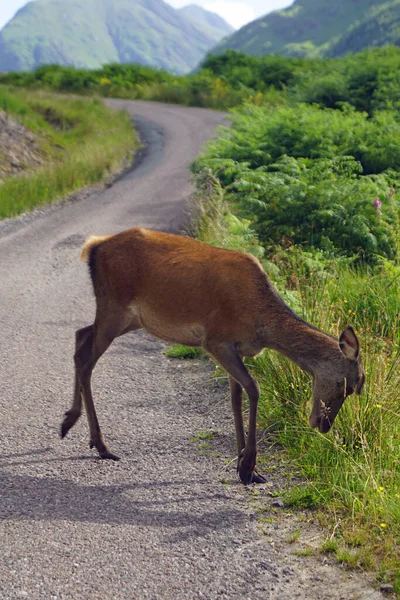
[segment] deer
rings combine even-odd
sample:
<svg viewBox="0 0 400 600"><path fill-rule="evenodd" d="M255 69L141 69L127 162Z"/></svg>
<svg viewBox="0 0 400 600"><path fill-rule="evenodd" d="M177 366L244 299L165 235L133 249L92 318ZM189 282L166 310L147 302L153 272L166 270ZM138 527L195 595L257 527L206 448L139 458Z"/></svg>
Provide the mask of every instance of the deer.
<svg viewBox="0 0 400 600"><path fill-rule="evenodd" d="M87 415L90 433L90 448L95 448L102 459L120 460L109 449L102 435L94 405L91 388L91 376L97 362L116 337L141 329L166 342L203 348L228 375L237 446L237 470L242 484L261 483L267 481L256 469L257 445L256 441L257 409L260 391L258 383L242 361L246 357L254 357L265 348L273 349L287 357L312 376L312 407L309 424L323 434L329 431L346 397L355 391L360 394L366 378L361 362L359 341L352 326L346 327L338 339L321 331L298 316L284 301L265 273L260 262L252 254L216 247L186 236L136 227L119 233L98 237L90 236L82 247L80 258L88 263L96 301L96 312L93 324L77 330L75 336L75 385L72 406L65 414L61 427L61 438L65 437L81 415L83 401ZM248 432L246 437L242 411L243 389L247 393L249 408Z"/></svg>

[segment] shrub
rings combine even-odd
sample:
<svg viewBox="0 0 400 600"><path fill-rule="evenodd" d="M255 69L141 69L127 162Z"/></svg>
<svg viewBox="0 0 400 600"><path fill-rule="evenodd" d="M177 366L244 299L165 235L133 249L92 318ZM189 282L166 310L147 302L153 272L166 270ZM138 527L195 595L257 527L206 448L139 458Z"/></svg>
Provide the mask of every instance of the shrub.
<svg viewBox="0 0 400 600"><path fill-rule="evenodd" d="M210 144L209 151L213 158L203 157L194 166L195 170L207 166L217 174L242 216L251 220L263 244L270 247L278 243L316 247L335 253L342 253L370 261L378 256L394 259L400 250L396 231L398 226L399 202L393 199L389 200L390 190L399 182L400 160L400 126L389 113L379 113L371 119L351 109L343 112L304 105L278 107L273 112L266 108L247 104L236 112L232 128L223 130L223 136ZM380 198L381 206L374 205L375 198Z"/></svg>

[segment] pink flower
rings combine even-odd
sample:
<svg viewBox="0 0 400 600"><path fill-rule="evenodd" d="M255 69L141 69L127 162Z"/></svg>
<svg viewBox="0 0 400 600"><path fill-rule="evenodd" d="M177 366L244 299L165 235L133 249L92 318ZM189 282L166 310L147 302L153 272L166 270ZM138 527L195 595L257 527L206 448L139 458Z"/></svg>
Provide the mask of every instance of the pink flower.
<svg viewBox="0 0 400 600"><path fill-rule="evenodd" d="M373 201L373 205L376 210L377 214L380 215L381 215L381 209L382 203L378 197Z"/></svg>

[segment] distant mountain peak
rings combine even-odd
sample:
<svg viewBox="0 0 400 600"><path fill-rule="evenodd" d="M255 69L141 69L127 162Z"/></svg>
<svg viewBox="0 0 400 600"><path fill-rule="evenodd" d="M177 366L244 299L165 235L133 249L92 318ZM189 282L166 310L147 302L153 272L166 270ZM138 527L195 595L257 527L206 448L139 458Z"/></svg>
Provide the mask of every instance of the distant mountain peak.
<svg viewBox="0 0 400 600"><path fill-rule="evenodd" d="M213 54L232 49L259 56L266 54L279 54L289 56L335 56L360 50L366 47L394 44L400 45L400 0L296 0L290 7L269 13L246 25L221 42L212 50Z"/></svg>
<svg viewBox="0 0 400 600"><path fill-rule="evenodd" d="M178 73L183 73L194 69L214 45L233 30L222 18L195 5L178 10L162 0L35 0L26 4L0 31L0 71L21 70L31 70L42 64L52 63L87 68L96 68L111 62L136 62L165 69Z"/></svg>

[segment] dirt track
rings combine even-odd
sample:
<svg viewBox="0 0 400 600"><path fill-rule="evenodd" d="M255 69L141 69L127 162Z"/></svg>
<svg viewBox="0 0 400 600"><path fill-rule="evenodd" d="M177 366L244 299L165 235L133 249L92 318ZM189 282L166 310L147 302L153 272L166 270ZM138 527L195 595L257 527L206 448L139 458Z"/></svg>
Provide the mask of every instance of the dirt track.
<svg viewBox="0 0 400 600"><path fill-rule="evenodd" d="M137 167L124 175L110 188L31 216L0 224L0 463L0 598L92 600L113 599L190 600L194 599L309 600L375 600L382 597L362 579L320 559L295 557L288 539L298 527L303 529L302 537L311 543L319 533L295 522L293 517L275 517L262 534L257 519L254 491L237 483L234 462L226 469L224 459L234 458L235 448L226 384L211 380L209 361L174 362L162 356L162 344L141 333L130 334L116 341L99 363L94 374L94 396L104 434L112 450L123 458L119 463L97 460L95 451L89 451L87 423L84 416L63 442L58 437L60 421L72 398L74 330L93 321L94 303L86 267L78 263L79 248L88 234L105 234L137 225L166 230L179 230L185 222L185 202L192 192L187 166L224 117L223 113L155 104L109 101L116 106L124 106L134 117L147 144ZM191 437L206 429L217 432L211 446L220 453L200 452ZM257 489L264 498L280 481L273 480ZM221 478L231 480L231 486L220 482Z"/></svg>

